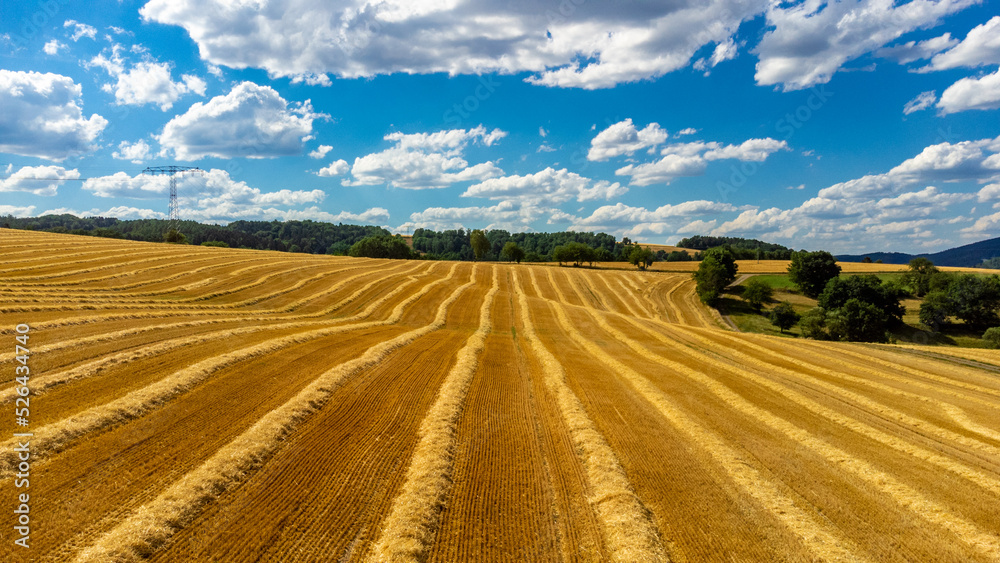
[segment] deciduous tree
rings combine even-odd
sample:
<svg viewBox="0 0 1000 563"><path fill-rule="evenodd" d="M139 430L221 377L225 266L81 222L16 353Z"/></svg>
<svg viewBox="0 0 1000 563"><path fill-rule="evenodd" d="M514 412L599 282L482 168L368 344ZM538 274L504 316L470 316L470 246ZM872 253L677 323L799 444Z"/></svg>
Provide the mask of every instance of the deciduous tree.
<svg viewBox="0 0 1000 563"><path fill-rule="evenodd" d="M705 303L714 302L725 288L735 280L738 268L732 253L726 247L718 247L707 250L704 254L698 269L693 275L697 285L696 290L700 299Z"/></svg>
<svg viewBox="0 0 1000 563"><path fill-rule="evenodd" d="M838 276L841 270L835 259L830 253L825 251L809 252L794 252L788 269L790 280L797 285L804 295L815 298L822 292L829 280Z"/></svg>

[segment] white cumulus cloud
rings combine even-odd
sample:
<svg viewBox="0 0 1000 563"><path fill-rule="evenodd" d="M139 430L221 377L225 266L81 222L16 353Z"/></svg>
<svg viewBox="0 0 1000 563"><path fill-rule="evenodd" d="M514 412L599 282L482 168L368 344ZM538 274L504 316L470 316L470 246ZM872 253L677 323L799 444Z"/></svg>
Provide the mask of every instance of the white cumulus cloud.
<svg viewBox="0 0 1000 563"><path fill-rule="evenodd" d="M30 217L34 215L35 206L15 206L3 204L0 204L0 215L7 215L17 217Z"/></svg>
<svg viewBox="0 0 1000 563"><path fill-rule="evenodd" d="M570 230L595 232L599 231L612 233L620 236L637 237L650 234L662 235L669 234L705 234L717 225L717 220L694 219L695 217L734 212L738 210L733 204L704 200L695 200L676 204L667 204L651 210L643 207L635 207L620 203L602 206L593 211L590 216L573 218Z"/></svg>
<svg viewBox="0 0 1000 563"><path fill-rule="evenodd" d="M421 133L407 134L396 132L385 135L384 139L393 142L394 146L383 151L356 158L351 168L352 179L346 179L341 183L346 186L389 185L396 188L415 189L443 188L459 182L483 180L501 175L503 171L491 161L470 166L463 156L464 151L471 143L488 147L508 134L498 129L488 131L481 125L472 129L443 130L432 133Z"/></svg>
<svg viewBox="0 0 1000 563"><path fill-rule="evenodd" d="M75 169L70 170L57 166L24 166L4 179L0 180L0 192L24 192L42 196L57 196L58 189L67 180L80 178L80 173Z"/></svg>
<svg viewBox="0 0 1000 563"><path fill-rule="evenodd" d="M113 158L121 160L129 160L134 163L138 164L152 157L152 153L150 145L144 140L140 140L132 144L126 141L120 142L118 149L111 154Z"/></svg>
<svg viewBox="0 0 1000 563"><path fill-rule="evenodd" d="M53 39L45 43L43 47L43 50L47 55L54 56L58 54L59 50L63 49L67 49L67 46L57 40Z"/></svg>
<svg viewBox="0 0 1000 563"><path fill-rule="evenodd" d="M994 16L989 21L974 28L969 32L964 40L950 49L933 57L930 64L921 71L942 70L961 67L974 67L988 65L1000 64L1000 16Z"/></svg>
<svg viewBox="0 0 1000 563"><path fill-rule="evenodd" d="M1000 137L954 143L944 142L926 147L919 154L884 173L870 175L835 184L819 191L819 197L834 199L841 198L882 197L897 193L914 184L934 182L987 181L1000 175Z"/></svg>
<svg viewBox="0 0 1000 563"><path fill-rule="evenodd" d="M4 152L59 161L88 152L94 148L92 144L108 123L106 119L96 113L85 119L82 112L82 89L71 78L51 73L0 70L0 130L0 152Z"/></svg>
<svg viewBox="0 0 1000 563"><path fill-rule="evenodd" d="M329 145L321 145L316 149L310 152L308 156L315 159L322 159L334 148Z"/></svg>
<svg viewBox="0 0 1000 563"><path fill-rule="evenodd" d="M183 74L180 81L174 81L171 75L171 64L148 59L130 65L122 56L122 47L116 44L112 48L110 54L102 53L92 58L88 65L103 68L115 79L114 83L105 84L102 89L114 95L117 104L140 106L147 104L154 104L164 111L169 110L181 96L190 93L204 96L207 85L204 80L197 76L189 74Z"/></svg>
<svg viewBox="0 0 1000 563"><path fill-rule="evenodd" d="M396 73L439 73L460 74L533 72L530 81L548 86L598 88L655 77L689 65L695 53L708 44L714 46L713 59L720 60L733 56L732 39L741 23L764 11L766 0L735 2L728 0L626 3L582 2L521 2L497 4L458 1L416 2L409 0L315 2L310 0L278 0L232 4L223 0L151 0L139 11L145 20L182 26L197 44L205 61L234 68L263 68L270 74L318 84L328 84L327 73L350 78Z"/></svg>
<svg viewBox="0 0 1000 563"><path fill-rule="evenodd" d="M166 124L158 139L162 147L171 151L180 160L194 160L211 156L222 158L268 158L301 154L305 140L311 136L313 120L328 117L314 112L308 100L300 104L290 104L273 89L250 82L242 82L234 87L228 95L215 97L205 103L197 102L185 113L175 117Z"/></svg>
<svg viewBox="0 0 1000 563"><path fill-rule="evenodd" d="M490 206L458 207L432 207L419 212L411 213L409 221L397 227L397 231L425 228L437 230L468 228L474 226L489 229L503 229L515 232L532 232L531 225L537 221L547 217L550 224L561 222L567 215L558 209L525 204L517 201L500 201L496 205Z"/></svg>
<svg viewBox="0 0 1000 563"><path fill-rule="evenodd" d="M762 162L773 153L782 150L788 150L787 142L768 138L748 139L738 145L726 145L716 142L696 142L668 145L661 150L662 158L653 162L627 165L617 170L616 175L631 176L631 185L642 186L657 184L668 184L680 177L700 176L704 173L710 161L729 159L744 161Z"/></svg>
<svg viewBox="0 0 1000 563"><path fill-rule="evenodd" d="M271 191L263 191L244 182L232 179L226 170L211 169L201 172L188 172L177 176L178 200L181 216L185 219L203 221L231 221L240 219L273 220L311 219L321 221L343 221L386 222L389 213L380 208L374 208L366 215L334 214L321 210L315 205L304 208L300 206L321 203L327 195L323 190L298 190L282 189ZM128 175L122 171L111 175L84 180L83 189L101 198L158 200L162 202L163 211L147 210L149 214L161 214L166 210L169 188L169 177L164 175Z"/></svg>
<svg viewBox="0 0 1000 563"><path fill-rule="evenodd" d="M518 201L524 204L556 204L574 200L579 202L600 199L609 199L625 194L628 190L617 182L595 181L564 169L558 170L549 167L534 174L508 176L488 179L469 187L461 196L466 197L477 197L509 201Z"/></svg>
<svg viewBox="0 0 1000 563"><path fill-rule="evenodd" d="M320 169L317 175L323 177L327 177L342 176L346 174L350 171L351 167L347 160L339 159L334 161L328 166Z"/></svg>
<svg viewBox="0 0 1000 563"><path fill-rule="evenodd" d="M72 28L72 33L70 37L74 42L84 37L92 39L96 38L97 29L90 25L78 22L74 20L66 20L64 23L64 28Z"/></svg>
<svg viewBox="0 0 1000 563"><path fill-rule="evenodd" d="M928 59L940 52L959 44L958 40L951 37L950 32L937 37L921 41L910 41L890 47L879 49L876 53L882 57L892 59L901 64L907 64L919 60Z"/></svg>
<svg viewBox="0 0 1000 563"><path fill-rule="evenodd" d="M668 134L656 123L651 123L639 131L631 121L631 117L612 125L597 134L591 141L591 145L587 156L588 160L601 161L624 155L630 155L640 150L654 148L666 141Z"/></svg>
<svg viewBox="0 0 1000 563"><path fill-rule="evenodd" d="M932 107L937 100L936 93L935 91L926 91L921 93L916 97L905 104L903 111L904 115L906 115Z"/></svg>
<svg viewBox="0 0 1000 563"><path fill-rule="evenodd" d="M767 31L756 49L759 56L755 78L760 85L781 85L785 91L798 90L826 82L849 61L876 50L910 31L933 26L944 17L976 3L976 0L914 0L900 4L892 0L848 0L833 2L812 0L800 3L772 3L767 11L767 24L771 29Z"/></svg>
<svg viewBox="0 0 1000 563"><path fill-rule="evenodd" d="M943 115L972 110L991 110L1000 108L1000 68L996 72L976 78L968 77L959 80L944 91L936 106Z"/></svg>

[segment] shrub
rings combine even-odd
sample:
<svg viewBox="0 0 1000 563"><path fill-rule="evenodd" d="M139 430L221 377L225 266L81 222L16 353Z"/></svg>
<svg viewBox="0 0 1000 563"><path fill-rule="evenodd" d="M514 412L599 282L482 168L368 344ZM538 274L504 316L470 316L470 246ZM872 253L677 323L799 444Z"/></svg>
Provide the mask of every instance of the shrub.
<svg viewBox="0 0 1000 563"><path fill-rule="evenodd" d="M227 243L222 241L205 241L201 243L201 246L212 247L219 247L228 248L231 246Z"/></svg>
<svg viewBox="0 0 1000 563"><path fill-rule="evenodd" d="M174 244L187 244L187 240L186 236L178 231L174 228L172 228L165 233L163 238L164 242Z"/></svg>
<svg viewBox="0 0 1000 563"><path fill-rule="evenodd" d="M985 331L982 337L984 343L987 348L996 349L1000 348L1000 327L991 327Z"/></svg>

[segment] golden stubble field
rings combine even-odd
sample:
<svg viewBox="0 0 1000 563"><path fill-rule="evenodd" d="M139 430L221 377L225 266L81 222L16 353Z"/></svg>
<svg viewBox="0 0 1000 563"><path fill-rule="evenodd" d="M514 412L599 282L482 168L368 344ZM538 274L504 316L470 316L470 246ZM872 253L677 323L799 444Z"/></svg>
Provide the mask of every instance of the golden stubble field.
<svg viewBox="0 0 1000 563"><path fill-rule="evenodd" d="M0 233L0 443L1 561L879 561L983 562L1000 560L1000 367L1000 353L801 341L730 332L697 301L689 273L586 270L546 266L374 260L128 242L2 229ZM30 425L15 426L15 326L30 324ZM30 549L13 545L17 495L30 491ZM30 432L30 488L17 488L16 432Z"/></svg>

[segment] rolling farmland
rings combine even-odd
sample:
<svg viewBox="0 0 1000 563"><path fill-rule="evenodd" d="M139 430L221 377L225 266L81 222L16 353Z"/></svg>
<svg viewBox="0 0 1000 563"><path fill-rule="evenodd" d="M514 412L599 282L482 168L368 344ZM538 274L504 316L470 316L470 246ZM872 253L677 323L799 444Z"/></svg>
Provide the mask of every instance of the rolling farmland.
<svg viewBox="0 0 1000 563"><path fill-rule="evenodd" d="M804 341L730 332L697 299L691 274L562 268L541 265L377 260L154 244L0 229L1 401L0 503L4 561L759 561L984 562L1000 560L1000 352ZM15 325L30 324L30 426L15 426ZM24 491L31 494L29 550L12 544L13 509ZM15 432L31 432L30 489L14 487L18 466Z"/></svg>

